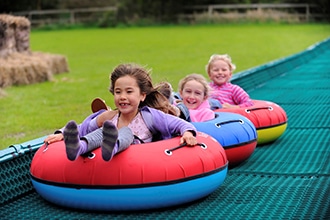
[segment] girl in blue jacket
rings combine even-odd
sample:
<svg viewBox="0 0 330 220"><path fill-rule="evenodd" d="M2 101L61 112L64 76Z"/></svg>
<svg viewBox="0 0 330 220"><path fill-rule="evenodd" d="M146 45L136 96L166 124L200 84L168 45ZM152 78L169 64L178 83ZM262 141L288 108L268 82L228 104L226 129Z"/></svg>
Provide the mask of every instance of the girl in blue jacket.
<svg viewBox="0 0 330 220"><path fill-rule="evenodd" d="M103 160L108 161L117 153L126 149L132 144L144 143L171 138L175 136L181 135L180 144L185 143L192 146L197 144L195 127L190 123L175 116L170 104L164 96L162 95L153 87L151 78L148 71L144 68L135 64L121 64L113 70L110 76L111 83L110 87L110 91L114 96L114 100L117 110L100 110L87 117L82 123L78 125L73 121L68 122L64 128L56 131L54 135L50 135L44 140L47 144L64 139L68 159L73 161L80 155L93 150L101 146Z"/></svg>

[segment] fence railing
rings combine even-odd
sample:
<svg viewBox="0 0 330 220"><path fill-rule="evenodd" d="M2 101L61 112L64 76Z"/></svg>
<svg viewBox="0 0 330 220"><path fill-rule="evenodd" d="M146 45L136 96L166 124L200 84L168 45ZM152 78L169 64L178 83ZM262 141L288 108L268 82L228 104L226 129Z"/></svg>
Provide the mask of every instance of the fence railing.
<svg viewBox="0 0 330 220"><path fill-rule="evenodd" d="M40 10L26 11L14 13L14 15L23 16L27 17L30 21L32 26L40 25L45 24L60 23L64 23L75 24L83 22L95 20L95 14L100 13L109 12L113 12L114 15L117 11L117 7L105 7L101 8L88 8L72 9L50 10Z"/></svg>
<svg viewBox="0 0 330 220"><path fill-rule="evenodd" d="M314 8L318 8L318 6L317 5L309 4L299 4L301 3L295 4L286 3L284 4L263 4L259 3L261 4L225 4L207 5L191 6L187 6L186 9L200 12L202 11L207 12L209 18L211 18L215 12L220 13L228 13L229 11L248 10L255 10L259 11L267 9L276 10L286 9L289 10L293 10L297 12L297 10L300 10L297 14L301 17L307 22L311 20L311 18L321 18L325 17L325 15L316 13L311 14L311 9ZM287 13L289 14L293 12L292 11Z"/></svg>
<svg viewBox="0 0 330 220"><path fill-rule="evenodd" d="M182 18L187 19L193 19L195 13L207 13L207 15L210 19L215 13L224 14L234 11L238 11L237 16L242 16L242 11L245 12L248 10L255 10L259 11L267 9L274 10L287 10L288 17L294 15L307 22L312 20L325 18L325 14L316 13L311 10L319 8L318 6L309 4L292 4L286 3L288 4L222 4L208 5L186 6L184 14L178 15ZM94 22L101 19L105 16L110 16L114 19L117 12L117 7L105 7L101 8L68 9L58 10L37 10L13 13L13 14L27 17L30 21L32 26L58 23L71 24L76 24L90 21Z"/></svg>

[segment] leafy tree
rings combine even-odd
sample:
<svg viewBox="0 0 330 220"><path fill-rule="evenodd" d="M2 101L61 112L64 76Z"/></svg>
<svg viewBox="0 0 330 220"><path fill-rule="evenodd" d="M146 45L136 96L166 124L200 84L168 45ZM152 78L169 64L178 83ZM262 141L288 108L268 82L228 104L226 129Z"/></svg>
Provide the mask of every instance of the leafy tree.
<svg viewBox="0 0 330 220"><path fill-rule="evenodd" d="M58 0L14 0L16 1L10 0L1 0L0 3L0 13L9 13L21 11L38 10L52 9L56 9L58 5Z"/></svg>

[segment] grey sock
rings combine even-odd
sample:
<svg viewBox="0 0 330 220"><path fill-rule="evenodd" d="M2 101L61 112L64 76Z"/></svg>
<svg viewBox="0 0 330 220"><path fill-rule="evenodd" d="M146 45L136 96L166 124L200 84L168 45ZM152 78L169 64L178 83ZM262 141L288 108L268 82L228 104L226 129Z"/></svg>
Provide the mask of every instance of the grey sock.
<svg viewBox="0 0 330 220"><path fill-rule="evenodd" d="M123 127L118 130L118 142L117 140L118 149L116 153L118 153L126 149L132 144L134 140L134 136L131 129L130 128L126 126L127 127Z"/></svg>
<svg viewBox="0 0 330 220"><path fill-rule="evenodd" d="M78 153L80 148L79 141L80 141L78 133L78 128L76 123L74 122L76 121L69 121L65 127L63 133L66 150L67 158L72 161L76 159Z"/></svg>
<svg viewBox="0 0 330 220"><path fill-rule="evenodd" d="M116 144L118 136L118 131L115 125L109 121L105 121L103 125L103 134L102 151L102 157L105 161L109 161L112 158L113 154L114 148Z"/></svg>

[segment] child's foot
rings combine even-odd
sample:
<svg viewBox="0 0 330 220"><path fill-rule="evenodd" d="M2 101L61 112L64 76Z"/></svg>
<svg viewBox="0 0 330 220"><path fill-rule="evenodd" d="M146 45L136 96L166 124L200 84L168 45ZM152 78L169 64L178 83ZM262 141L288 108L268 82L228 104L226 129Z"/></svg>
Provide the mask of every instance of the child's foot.
<svg viewBox="0 0 330 220"><path fill-rule="evenodd" d="M79 151L79 140L78 129L77 124L73 121L69 121L71 122L68 122L64 129L63 133L66 150L67 158L72 161L74 161L77 157L77 155Z"/></svg>
<svg viewBox="0 0 330 220"><path fill-rule="evenodd" d="M109 121L105 121L103 125L103 132L102 130L103 136L103 140L101 148L102 150L102 157L105 161L109 161L112 157L113 155L113 151L117 141L118 135L118 131L115 125Z"/></svg>

